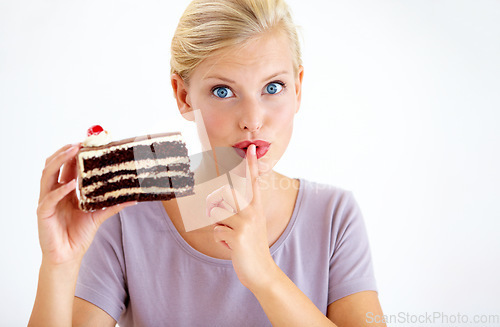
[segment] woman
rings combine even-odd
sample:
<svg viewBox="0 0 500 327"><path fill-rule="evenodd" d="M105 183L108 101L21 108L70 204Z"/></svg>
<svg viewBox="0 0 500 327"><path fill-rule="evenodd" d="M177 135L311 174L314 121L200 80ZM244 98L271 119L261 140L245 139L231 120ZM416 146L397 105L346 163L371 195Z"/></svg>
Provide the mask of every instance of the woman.
<svg viewBox="0 0 500 327"><path fill-rule="evenodd" d="M113 326L119 321L120 326L140 325L207 326L264 325L287 326L353 326L366 325L367 317L382 316L374 280L368 243L361 215L351 194L336 188L287 177L274 171L273 167L283 154L291 137L294 116L300 105L303 71L296 31L285 3L279 0L219 0L215 1L193 1L182 16L172 42L172 86L180 112L187 117L190 112L200 109L211 147L242 147L249 168L252 198L248 206L239 211L229 199L221 206L209 206L206 211L210 217L230 217L217 223L188 232L184 229L178 201L134 203L123 204L91 214L80 212L75 204L74 157L80 145L65 146L48 158L42 177L38 212L39 234L43 255L37 294L30 325L56 325Z"/></svg>

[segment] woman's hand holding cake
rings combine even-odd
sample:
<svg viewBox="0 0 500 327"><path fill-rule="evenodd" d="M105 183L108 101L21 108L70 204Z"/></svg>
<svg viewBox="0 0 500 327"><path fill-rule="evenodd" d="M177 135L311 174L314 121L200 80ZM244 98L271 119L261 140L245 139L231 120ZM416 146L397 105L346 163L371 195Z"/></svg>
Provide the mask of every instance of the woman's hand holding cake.
<svg viewBox="0 0 500 327"><path fill-rule="evenodd" d="M75 193L76 183L76 163L75 156L80 148L81 144L75 144L62 147L46 160L46 164L42 174L40 186L40 194L37 211L39 236L44 262L52 264L60 264L80 260L89 246L99 226L107 219L125 207L135 203L130 203L119 205L91 213L81 211L78 206L78 200Z"/></svg>
<svg viewBox="0 0 500 327"><path fill-rule="evenodd" d="M76 155L82 144L75 144L62 147L46 160L40 183L40 194L37 211L39 237L42 254L42 263L40 269L37 294L29 324L52 326L72 326L72 312L75 287L82 258L89 247L99 227L105 220L132 203L126 203L91 213L80 211L75 191L76 185Z"/></svg>

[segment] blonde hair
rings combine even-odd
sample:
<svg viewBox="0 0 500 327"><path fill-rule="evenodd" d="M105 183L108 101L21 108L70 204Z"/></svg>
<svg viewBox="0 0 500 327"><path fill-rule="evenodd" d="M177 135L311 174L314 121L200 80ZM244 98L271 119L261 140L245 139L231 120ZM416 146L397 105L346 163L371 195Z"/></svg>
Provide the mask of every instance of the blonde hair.
<svg viewBox="0 0 500 327"><path fill-rule="evenodd" d="M288 37L295 71L297 73L300 65L302 64L300 47L296 27L293 23L288 5L282 0L194 0L188 6L180 19L171 44L171 74L177 73L187 84L191 74L200 63L216 51L229 47L240 45L253 38L273 30L282 31Z"/></svg>

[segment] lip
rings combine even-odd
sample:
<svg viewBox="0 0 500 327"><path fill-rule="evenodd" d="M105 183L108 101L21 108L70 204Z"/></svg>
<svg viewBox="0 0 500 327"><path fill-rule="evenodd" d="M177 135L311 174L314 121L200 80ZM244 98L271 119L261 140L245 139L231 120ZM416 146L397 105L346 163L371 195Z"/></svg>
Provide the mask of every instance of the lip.
<svg viewBox="0 0 500 327"><path fill-rule="evenodd" d="M271 143L261 140L247 140L240 142L233 145L233 147L236 151L242 158L246 158L246 152L248 148L251 144L255 144L256 146L256 151L257 159L259 159L265 155L268 151L270 147Z"/></svg>

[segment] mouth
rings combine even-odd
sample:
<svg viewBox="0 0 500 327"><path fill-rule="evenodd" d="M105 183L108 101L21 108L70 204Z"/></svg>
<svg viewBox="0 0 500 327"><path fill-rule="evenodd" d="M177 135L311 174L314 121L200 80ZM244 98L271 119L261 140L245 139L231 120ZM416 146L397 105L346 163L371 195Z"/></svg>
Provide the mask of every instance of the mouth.
<svg viewBox="0 0 500 327"><path fill-rule="evenodd" d="M246 153L248 149L248 148L251 144L255 144L256 146L256 151L257 159L259 159L265 155L268 151L270 147L271 143L261 140L256 140L252 141L246 140L233 145L233 147L238 154L239 155L243 158L246 158Z"/></svg>

